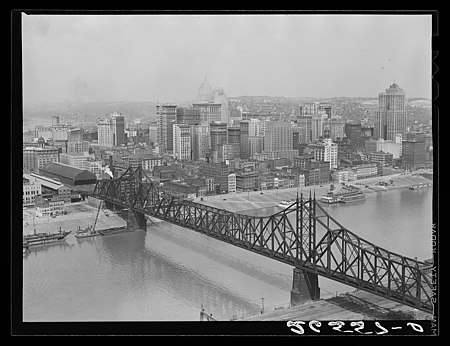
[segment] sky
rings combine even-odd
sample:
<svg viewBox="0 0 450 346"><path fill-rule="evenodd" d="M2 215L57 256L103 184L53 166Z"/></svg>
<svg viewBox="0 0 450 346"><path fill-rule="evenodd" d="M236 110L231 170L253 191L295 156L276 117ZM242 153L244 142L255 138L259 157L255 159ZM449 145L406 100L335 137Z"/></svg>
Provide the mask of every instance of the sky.
<svg viewBox="0 0 450 346"><path fill-rule="evenodd" d="M124 101L157 102L182 102L196 99L198 88L206 76L211 86L223 88L228 97L264 95L294 97L376 97L395 81L405 92L407 97L422 97L431 99L431 15L271 15L85 15L22 15L23 102L117 102Z"/></svg>

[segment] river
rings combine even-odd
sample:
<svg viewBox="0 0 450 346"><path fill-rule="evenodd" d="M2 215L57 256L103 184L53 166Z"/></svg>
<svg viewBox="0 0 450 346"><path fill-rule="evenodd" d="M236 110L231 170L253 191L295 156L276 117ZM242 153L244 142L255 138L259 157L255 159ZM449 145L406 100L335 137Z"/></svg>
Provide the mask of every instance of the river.
<svg viewBox="0 0 450 346"><path fill-rule="evenodd" d="M277 306L288 306L292 281L292 267L276 261L178 226L162 222L148 226L147 231L138 231L133 233L79 240L70 235L63 243L36 249L23 259L23 321L181 321L198 320L201 306L219 320L228 320L234 316L258 314L263 303L267 310ZM342 225L365 239L389 250L420 259L431 258L432 188L423 190L402 189L368 194L365 200L325 207ZM325 298L353 288L319 277L321 296Z"/></svg>

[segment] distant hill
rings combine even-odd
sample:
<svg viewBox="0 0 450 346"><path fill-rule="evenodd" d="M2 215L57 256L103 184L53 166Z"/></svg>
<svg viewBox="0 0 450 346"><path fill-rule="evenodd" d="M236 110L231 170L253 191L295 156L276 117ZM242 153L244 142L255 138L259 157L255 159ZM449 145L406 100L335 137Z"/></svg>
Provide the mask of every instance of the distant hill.
<svg viewBox="0 0 450 346"><path fill-rule="evenodd" d="M60 116L60 123L69 122L67 123L82 122L91 122L95 121L97 117L103 117L113 112L118 112L123 114L127 120L131 120L140 118L149 121L156 121L156 102L107 102L85 103L61 102L59 103L25 104L23 109L24 117L27 121L37 122L41 121L42 124L51 123L51 117L55 115Z"/></svg>

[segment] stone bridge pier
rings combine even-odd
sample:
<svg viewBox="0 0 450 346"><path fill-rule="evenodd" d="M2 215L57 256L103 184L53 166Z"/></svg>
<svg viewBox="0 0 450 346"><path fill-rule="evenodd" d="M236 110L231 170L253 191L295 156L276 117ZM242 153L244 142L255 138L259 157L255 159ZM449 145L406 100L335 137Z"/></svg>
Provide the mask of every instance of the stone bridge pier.
<svg viewBox="0 0 450 346"><path fill-rule="evenodd" d="M318 280L318 275L296 268L293 268L293 283L291 291L291 296L290 298L291 306L295 306L310 300L316 300L320 299L320 290Z"/></svg>
<svg viewBox="0 0 450 346"><path fill-rule="evenodd" d="M147 221L144 213L137 212L130 209L128 210L127 221L127 228L133 230L146 230L147 228Z"/></svg>

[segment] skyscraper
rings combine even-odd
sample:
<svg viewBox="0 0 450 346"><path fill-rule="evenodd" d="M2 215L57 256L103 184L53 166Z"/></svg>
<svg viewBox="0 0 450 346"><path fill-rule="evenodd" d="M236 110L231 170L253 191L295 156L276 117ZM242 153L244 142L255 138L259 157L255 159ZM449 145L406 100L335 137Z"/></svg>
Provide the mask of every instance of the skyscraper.
<svg viewBox="0 0 450 346"><path fill-rule="evenodd" d="M209 119L207 120L209 123L213 121L221 121L227 123L229 122L229 116L228 101L227 97L223 88L219 87L212 88L205 77L198 89L198 95L196 105L201 104L211 104L215 105L214 109L210 108L204 108L202 111L207 114L211 114L210 116L206 115ZM218 117L214 114L218 111L220 112L220 116ZM216 108L219 104L220 109Z"/></svg>
<svg viewBox="0 0 450 346"><path fill-rule="evenodd" d="M248 120L242 120L244 121L240 121L240 158L245 159L249 159L250 157L249 133L250 121Z"/></svg>
<svg viewBox="0 0 450 346"><path fill-rule="evenodd" d="M106 147L119 146L122 144L126 144L125 135L125 127L124 118L121 114L117 112L112 112L109 118L103 118L105 119L98 118L97 124L98 134L98 145Z"/></svg>
<svg viewBox="0 0 450 346"><path fill-rule="evenodd" d="M193 134L192 138L192 142L193 160L197 160L206 158L209 153L210 147L210 136L209 134L210 130L209 125L193 125L192 128Z"/></svg>
<svg viewBox="0 0 450 346"><path fill-rule="evenodd" d="M193 108L198 109L200 113L200 120L201 124L206 125L204 124L209 124L215 121L221 121L222 113L221 109L222 105L217 103L209 102L210 103L203 102L205 103L195 103L193 104Z"/></svg>
<svg viewBox="0 0 450 346"><path fill-rule="evenodd" d="M426 158L425 141L423 140L402 140L402 154L403 164L406 168L410 169L414 169L421 168L425 166L425 156Z"/></svg>
<svg viewBox="0 0 450 346"><path fill-rule="evenodd" d="M345 124L343 120L331 118L329 118L324 121L323 125L324 127L324 132L327 128L329 131L329 137L334 141L339 138L342 139L344 136L344 126Z"/></svg>
<svg viewBox="0 0 450 346"><path fill-rule="evenodd" d="M199 125L200 123L200 109L192 107L178 107L176 110L176 121L178 124Z"/></svg>
<svg viewBox="0 0 450 346"><path fill-rule="evenodd" d="M214 103L221 104L221 121L227 123L229 122L229 117L228 100L223 88L215 88L213 91Z"/></svg>
<svg viewBox="0 0 450 346"><path fill-rule="evenodd" d="M120 113L116 112L110 114L111 120L113 138L113 142L115 146L119 146L122 144L126 144L125 135L125 127L124 118Z"/></svg>
<svg viewBox="0 0 450 346"><path fill-rule="evenodd" d="M317 140L321 137L323 136L323 127L324 122L327 118L327 117L326 113L320 113L316 114L311 115L311 124L312 140L313 142Z"/></svg>
<svg viewBox="0 0 450 346"><path fill-rule="evenodd" d="M217 155L218 159L223 159L223 146L227 144L227 124L223 122L214 122L210 124L210 138L211 138L210 142L211 148L210 152L212 153L217 150Z"/></svg>
<svg viewBox="0 0 450 346"><path fill-rule="evenodd" d="M406 138L407 126L407 118L405 94L403 90L395 83L383 93L379 93L379 108L375 115L374 139L378 139L381 138L387 140L394 140L397 133L403 134L401 135Z"/></svg>
<svg viewBox="0 0 450 346"><path fill-rule="evenodd" d="M298 142L301 143L310 143L312 140L312 116L301 116L297 117L297 125L299 133L299 138Z"/></svg>
<svg viewBox="0 0 450 346"><path fill-rule="evenodd" d="M104 119L98 118L97 121L98 143L100 147L112 147L113 145L113 139L112 128L111 123L109 119Z"/></svg>
<svg viewBox="0 0 450 346"><path fill-rule="evenodd" d="M156 107L157 125L157 141L160 148L160 153L170 152L173 151L173 141L172 143L173 135L173 125L176 120L177 112L177 105L173 105L169 104L162 105L158 104Z"/></svg>
<svg viewBox="0 0 450 346"><path fill-rule="evenodd" d="M191 151L192 145L191 146L192 140L191 141L192 133L192 129L190 125L182 124L173 124L173 157L179 160L192 160L192 155Z"/></svg>
<svg viewBox="0 0 450 346"><path fill-rule="evenodd" d="M264 136L264 152L271 152L287 150L293 150L293 130L291 125L289 122L281 121L272 121L267 123L267 125Z"/></svg>
<svg viewBox="0 0 450 346"><path fill-rule="evenodd" d="M350 122L346 122L344 127L346 136L350 141L352 145L356 147L360 147L360 146L365 144L361 140L362 133L361 130L361 124L360 122L354 123Z"/></svg>

